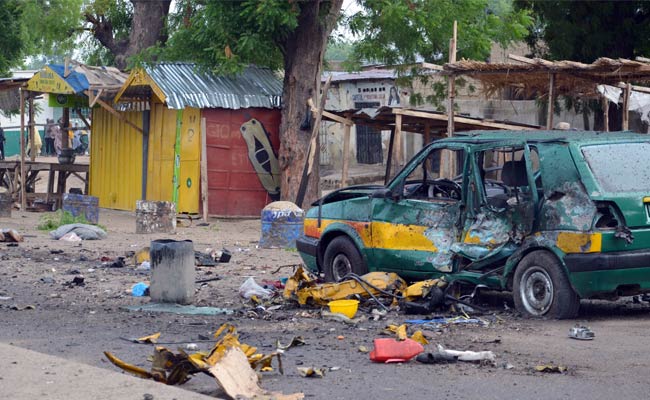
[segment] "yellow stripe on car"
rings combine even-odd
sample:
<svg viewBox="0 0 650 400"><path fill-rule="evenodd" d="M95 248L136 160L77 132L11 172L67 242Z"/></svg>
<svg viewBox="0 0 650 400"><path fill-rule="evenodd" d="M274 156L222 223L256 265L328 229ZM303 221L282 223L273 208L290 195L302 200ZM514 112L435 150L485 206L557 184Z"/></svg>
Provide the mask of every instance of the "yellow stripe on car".
<svg viewBox="0 0 650 400"><path fill-rule="evenodd" d="M600 252L602 248L602 233L568 232L560 232L557 237L556 242L557 247L565 253L589 253Z"/></svg>

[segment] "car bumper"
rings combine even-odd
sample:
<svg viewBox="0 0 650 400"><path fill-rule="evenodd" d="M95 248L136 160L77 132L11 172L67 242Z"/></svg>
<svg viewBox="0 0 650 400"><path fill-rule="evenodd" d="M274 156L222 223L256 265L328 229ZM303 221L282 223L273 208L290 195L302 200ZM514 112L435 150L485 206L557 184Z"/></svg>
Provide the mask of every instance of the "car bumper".
<svg viewBox="0 0 650 400"><path fill-rule="evenodd" d="M567 269L572 273L590 272L601 271L610 271L641 268L650 268L650 250L644 250L620 252L592 253L578 254L568 254L563 258Z"/></svg>

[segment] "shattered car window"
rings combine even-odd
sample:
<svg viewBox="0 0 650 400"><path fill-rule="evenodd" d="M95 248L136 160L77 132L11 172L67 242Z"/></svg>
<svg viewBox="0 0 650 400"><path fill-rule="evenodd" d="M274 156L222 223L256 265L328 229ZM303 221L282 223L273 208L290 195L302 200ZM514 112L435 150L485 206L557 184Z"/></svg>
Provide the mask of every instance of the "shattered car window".
<svg viewBox="0 0 650 400"><path fill-rule="evenodd" d="M582 147L582 153L591 171L602 190L611 193L642 192L650 192L650 157L650 141L640 143L621 143L602 145L591 145Z"/></svg>

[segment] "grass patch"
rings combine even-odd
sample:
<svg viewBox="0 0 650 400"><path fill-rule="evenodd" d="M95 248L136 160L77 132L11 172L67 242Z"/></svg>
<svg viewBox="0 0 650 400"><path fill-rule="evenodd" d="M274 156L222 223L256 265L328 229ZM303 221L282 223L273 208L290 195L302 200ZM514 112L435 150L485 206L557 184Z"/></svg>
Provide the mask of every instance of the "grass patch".
<svg viewBox="0 0 650 400"><path fill-rule="evenodd" d="M40 217L39 222L38 229L40 230L49 231L54 230L61 226L69 224L79 223L84 224L95 225L101 228L106 231L105 227L91 223L82 215L77 216L73 216L69 211L64 211L60 209L52 213L46 214Z"/></svg>

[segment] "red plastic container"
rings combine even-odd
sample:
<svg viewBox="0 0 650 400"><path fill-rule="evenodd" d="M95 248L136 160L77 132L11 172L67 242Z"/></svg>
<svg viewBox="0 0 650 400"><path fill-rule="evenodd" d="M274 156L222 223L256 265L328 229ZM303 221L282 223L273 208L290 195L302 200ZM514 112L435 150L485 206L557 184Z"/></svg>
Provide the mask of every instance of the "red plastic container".
<svg viewBox="0 0 650 400"><path fill-rule="evenodd" d="M393 362L404 362L408 361L419 354L424 351L424 347L420 343L408 338L402 341L391 338L379 338L374 340L374 348L370 355L370 360L374 362L390 363Z"/></svg>

